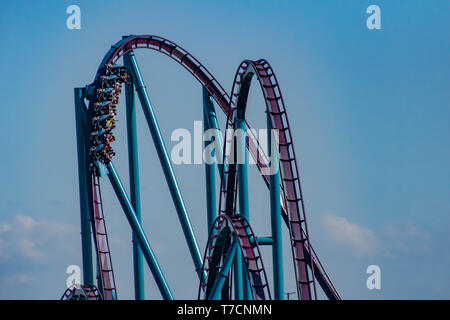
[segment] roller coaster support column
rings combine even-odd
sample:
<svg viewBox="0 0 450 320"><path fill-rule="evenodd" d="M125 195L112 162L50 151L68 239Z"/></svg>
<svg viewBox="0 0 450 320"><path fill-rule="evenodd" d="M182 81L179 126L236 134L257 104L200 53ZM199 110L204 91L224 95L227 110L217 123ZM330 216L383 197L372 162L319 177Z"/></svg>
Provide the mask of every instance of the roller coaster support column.
<svg viewBox="0 0 450 320"><path fill-rule="evenodd" d="M185 237L197 272L200 279L202 278L202 257L196 241L190 221L181 194L170 160L169 156L164 143L150 100L149 96L147 91L135 57L134 52L130 51L129 55L132 68L132 76L146 119L148 123L153 140L168 184Z"/></svg>
<svg viewBox="0 0 450 320"><path fill-rule="evenodd" d="M130 195L132 204L135 209L137 220L141 222L140 184L139 177L139 171L137 141L136 118L136 114L134 90L134 83L130 81L125 84L126 102L127 134L128 138L128 153L129 165L130 187ZM133 257L134 275L135 297L136 300L145 300L143 263L143 256L136 236L133 232ZM124 54L124 64L130 71L131 69L130 58L128 54Z"/></svg>
<svg viewBox="0 0 450 320"><path fill-rule="evenodd" d="M215 151L215 156L216 162L218 158L217 166L219 174L222 174L223 167L227 168L226 162L222 164L222 160L227 160L223 158L223 141L221 133L220 135L220 130L217 117L212 98L203 86L203 95L204 99L206 98L205 93L208 97L205 105L205 100L204 100L204 109L207 113L206 122L209 128L216 130L217 134L217 140L215 146L216 146ZM227 179L224 179L224 184Z"/></svg>
<svg viewBox="0 0 450 320"><path fill-rule="evenodd" d="M207 207L207 221L208 233L210 232L213 223L216 218L216 195L215 191L216 187L215 168L215 164L213 163L209 164L205 162L206 189ZM215 111L213 103L209 94L207 90L203 86L203 117L204 119L203 124L205 132L210 129L217 129L217 126L215 127L217 120ZM205 151L208 143L216 143L212 141L210 142L205 141ZM215 149L213 154L209 155L213 157L218 153Z"/></svg>
<svg viewBox="0 0 450 320"><path fill-rule="evenodd" d="M236 128L235 126L237 141L237 150L238 172L238 186L239 208L239 213L247 219L248 222L249 218L249 211L248 188L248 184L247 165L248 159L246 141L246 124L245 119L238 118L236 121ZM241 286L243 291L243 300L250 300L252 296L245 264L242 260L242 255L240 251L236 252L235 266L236 280L240 280L237 274L241 275L242 282ZM236 283L237 286L240 283Z"/></svg>
<svg viewBox="0 0 450 320"><path fill-rule="evenodd" d="M112 162L108 162L108 169L109 173L108 175L109 179L118 198L128 220L134 234L139 242L141 249L154 277L156 283L160 291L163 298L167 300L172 300L174 299L160 266L146 236L144 231L138 219L135 211L119 177Z"/></svg>
<svg viewBox="0 0 450 320"><path fill-rule="evenodd" d="M206 115L204 115L206 118L205 122L207 125L208 129L214 129L217 134L215 137L218 141L215 141L215 149L214 151L219 175L219 179L222 180L222 186L225 190L227 180L225 175L223 180L221 177L223 170L227 171L227 165L226 158L223 157L223 142L222 135L220 130L216 113L212 97L209 94L205 87L203 87L203 91L204 111L206 111ZM205 96L208 99L205 104ZM213 221L214 221L216 214L215 215ZM208 232L210 231L208 228Z"/></svg>
<svg viewBox="0 0 450 320"><path fill-rule="evenodd" d="M228 252L224 260L223 265L220 271L216 280L215 281L208 300L219 300L222 290L224 284L230 270L233 262L233 258L235 257L237 253L242 253L238 250L238 243L236 239L237 238L233 238L233 242L231 244Z"/></svg>
<svg viewBox="0 0 450 320"><path fill-rule="evenodd" d="M88 169L86 167L87 159L86 150L85 131L87 112L87 108L84 102L85 94L85 88L74 88L75 100L76 129L77 141L78 165L79 186L80 204L81 224L82 252L83 274L83 284L88 285L94 285L93 269L92 246L92 234L90 221L91 217L90 212L90 208L88 200L88 193L87 186L89 185L88 180L91 176L87 176Z"/></svg>
<svg viewBox="0 0 450 320"><path fill-rule="evenodd" d="M277 145L277 141L272 133L272 128L269 114L267 112L268 152L270 161L270 195L271 217L271 224L273 244L272 246L273 268L274 296L276 300L284 300L284 286L282 248L281 214L280 189L280 178Z"/></svg>

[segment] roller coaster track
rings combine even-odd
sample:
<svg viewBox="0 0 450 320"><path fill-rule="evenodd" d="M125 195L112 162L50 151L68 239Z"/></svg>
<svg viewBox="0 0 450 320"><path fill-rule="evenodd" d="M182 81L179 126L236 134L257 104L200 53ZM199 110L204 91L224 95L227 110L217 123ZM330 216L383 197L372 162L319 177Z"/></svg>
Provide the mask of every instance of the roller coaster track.
<svg viewBox="0 0 450 320"><path fill-rule="evenodd" d="M243 216L239 215L230 216L226 215L220 215L214 222L209 237L204 257L203 270L208 276L200 281L199 294L199 298L208 299L213 285L221 266L220 263L213 263L218 252L221 258L224 258L229 248L230 244L225 242L231 240L231 236L237 237L238 241L239 249L247 266L247 272L250 284L253 300L264 300L271 299L267 278L256 237L248 222ZM225 289L222 293L222 299L228 300L232 296L230 290ZM223 229L231 233L224 240L223 234ZM231 281L227 280L230 284L223 287L231 290Z"/></svg>
<svg viewBox="0 0 450 320"><path fill-rule="evenodd" d="M247 60L242 63L237 71L230 96L208 70L194 57L180 46L162 37L152 35L125 36L124 38L111 47L99 66L94 82L86 88L89 101L89 110L93 110L95 101L92 97L99 88L98 81L105 66L112 66L127 53L143 48L153 50L165 54L182 66L199 81L227 116L227 127L233 126L237 111L245 111L248 89L246 93L241 88L250 85L251 76L256 75L260 83L273 128L280 131L280 164L282 180L281 186L282 194L282 215L289 228L299 299L312 299L311 286L317 298L314 280L315 276L329 299L341 299L325 271L310 243L307 228L303 198L292 137L284 103L276 77L270 65L264 60L253 61ZM99 179L93 175L94 213L93 230L94 228L97 257L99 264L99 274L104 297L111 300L116 296L116 291L107 234L104 220L101 196L94 196L100 192ZM241 250L250 260L245 261L250 265L251 258L260 259L259 250L256 240L252 244L244 243L242 230L251 230L245 219L241 220L235 211L237 179L232 176L237 169L231 165L225 173L231 177L230 187L221 191L219 208L229 217L219 216L222 222L226 221L238 237ZM251 128L246 120L249 136L246 141L248 150L255 160L265 182L269 187L269 178L265 171L268 167L268 159L257 139L252 134ZM252 283L252 293L256 299L271 298L261 260L261 266L258 276L266 282L258 283L256 273L248 278ZM224 196L231 199L232 213L229 206L222 209L221 204ZM250 251L258 254L251 257ZM307 265L311 271L309 275ZM201 286L206 286L202 281Z"/></svg>
<svg viewBox="0 0 450 320"><path fill-rule="evenodd" d="M309 253L310 246L302 193L291 132L281 91L274 73L268 62L264 60L253 61L245 60L238 68L232 88L230 104L233 106L228 114L227 129L235 127L237 118L245 119L245 114L250 86L252 78L255 74L261 87L266 105L266 111L270 117L272 128L278 130L280 171L282 181L283 199L284 207L287 211L293 257L295 265L299 299L311 300L311 284L316 298L317 294L314 279L314 268L311 269L311 275L308 274L307 263L308 257L305 253L304 247ZM237 181L235 172L227 172L228 178L228 190L222 190L223 197L227 197L226 206L222 212L231 215L236 210L230 206L236 204ZM228 140L224 147L230 148L232 142ZM236 171L235 165L229 169ZM232 153L224 151L224 155Z"/></svg>
<svg viewBox="0 0 450 320"><path fill-rule="evenodd" d="M74 286L67 288L63 295L62 294L61 300L102 300L102 297L100 292L96 286L90 285L82 285L80 286Z"/></svg>
<svg viewBox="0 0 450 320"><path fill-rule="evenodd" d="M93 228L95 235L95 245L97 254L99 279L101 284L100 289L101 289L103 298L107 300L112 300L117 298L117 295L114 276L108 237L103 210L103 204L100 186L99 177L95 175L92 175L93 197L94 211Z"/></svg>

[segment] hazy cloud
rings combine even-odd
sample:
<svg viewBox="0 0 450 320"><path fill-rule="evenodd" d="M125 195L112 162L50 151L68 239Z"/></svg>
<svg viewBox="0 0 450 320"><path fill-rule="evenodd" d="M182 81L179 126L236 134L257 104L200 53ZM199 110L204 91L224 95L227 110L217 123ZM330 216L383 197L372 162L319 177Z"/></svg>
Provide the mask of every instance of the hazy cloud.
<svg viewBox="0 0 450 320"><path fill-rule="evenodd" d="M38 261L46 258L51 254L55 252L55 247L61 247L65 245L65 241L59 241L77 230L73 226L58 222L45 219L35 220L30 216L18 214L8 221L0 221L0 259L4 260L18 255L29 260Z"/></svg>
<svg viewBox="0 0 450 320"><path fill-rule="evenodd" d="M413 242L415 251L419 250L424 251L429 250L428 245L428 235L422 231L420 232L415 224L409 223L398 225L388 224L378 230L373 230L369 228L349 221L344 217L327 214L322 217L323 226L328 237L346 247L352 253L357 256L379 256L390 257L411 252Z"/></svg>
<svg viewBox="0 0 450 320"><path fill-rule="evenodd" d="M3 279L3 283L4 285L8 285L27 284L34 282L34 278L29 275L21 273L17 273L19 274L14 274L6 277Z"/></svg>
<svg viewBox="0 0 450 320"><path fill-rule="evenodd" d="M368 228L350 222L343 217L340 217L327 214L323 216L323 223L328 235L331 239L340 243L348 247L358 256L375 254L379 252L380 244L373 231Z"/></svg>

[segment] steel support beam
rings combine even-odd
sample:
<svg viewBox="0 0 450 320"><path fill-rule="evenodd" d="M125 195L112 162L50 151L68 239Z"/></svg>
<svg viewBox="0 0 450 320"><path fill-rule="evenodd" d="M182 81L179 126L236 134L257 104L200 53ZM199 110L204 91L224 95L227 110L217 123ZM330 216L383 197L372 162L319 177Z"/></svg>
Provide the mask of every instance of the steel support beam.
<svg viewBox="0 0 450 320"><path fill-rule="evenodd" d="M278 156L278 152L275 138L272 134L272 128L269 114L267 113L268 154L270 161L270 168L269 172L270 176L269 180L271 217L271 224L273 245L272 248L273 272L274 290L274 296L276 300L284 300L284 286L282 241L281 218L280 184L280 178Z"/></svg>
<svg viewBox="0 0 450 320"><path fill-rule="evenodd" d="M174 299L161 268L151 247L147 237L138 219L135 211L122 183L112 162L108 162L108 169L109 173L108 176L118 199L124 211L128 221L138 241L148 264L163 298L166 300L172 300Z"/></svg>
<svg viewBox="0 0 450 320"><path fill-rule="evenodd" d="M241 251L237 250L236 251L234 259L234 290L235 300L243 300L243 263Z"/></svg>
<svg viewBox="0 0 450 320"><path fill-rule="evenodd" d="M212 227L212 225L215 220L217 215L216 202L216 186L215 167L214 163L209 164L205 162L206 191L207 213L207 222L208 234ZM215 120L217 121L213 103L209 94L207 90L203 87L202 91L203 95L203 120L204 132L210 129L216 129L212 126ZM209 142L205 141L204 145L206 151L206 147L211 143L216 143L213 141ZM216 149L213 154L209 155L213 158L217 153Z"/></svg>
<svg viewBox="0 0 450 320"><path fill-rule="evenodd" d="M214 129L217 133L217 137L215 153L219 175L221 175L224 167L226 171L226 163L226 159L223 158L223 141L219 126L216 112L214 106L213 100L204 86L203 91L204 110L206 113L206 123L209 129ZM223 186L226 186L226 179L224 179ZM221 163L224 159L225 163Z"/></svg>
<svg viewBox="0 0 450 320"><path fill-rule="evenodd" d="M229 272L233 263L233 260L237 252L241 253L238 249L238 243L235 237L231 244L227 254L224 260L221 270L219 271L217 279L215 281L208 300L219 300L221 296L222 289L226 279L227 279Z"/></svg>
<svg viewBox="0 0 450 320"><path fill-rule="evenodd" d="M274 243L274 241L272 237L256 237L256 240L259 246L264 245L273 245Z"/></svg>
<svg viewBox="0 0 450 320"><path fill-rule="evenodd" d="M84 100L84 88L74 88L75 104L76 128L77 146L78 166L79 188L80 211L81 225L82 254L83 274L83 284L88 285L94 285L93 266L92 241L92 233L90 221L91 217L87 191L87 178L86 174L87 170L86 166L87 162L85 135L85 123L87 109Z"/></svg>
<svg viewBox="0 0 450 320"><path fill-rule="evenodd" d="M139 167L137 143L136 112L135 103L134 84L131 80L125 84L126 106L127 132L128 142L129 175L130 177L130 192L131 202L135 210L138 221L141 222L140 182L139 179ZM133 233L132 237L133 249L134 286L135 290L135 300L145 300L143 261L143 255L135 234ZM129 54L124 54L124 65L131 71L131 64Z"/></svg>
<svg viewBox="0 0 450 320"><path fill-rule="evenodd" d="M246 140L246 124L245 119L236 119L235 126L236 134L238 170L238 189L239 213L249 221L249 210L248 187L248 179L247 170L248 158ZM239 280L238 274L241 274L243 298L245 300L251 300L252 296L248 276L246 269L247 268L242 259L242 255L240 251L237 251L235 263L235 277Z"/></svg>
<svg viewBox="0 0 450 320"><path fill-rule="evenodd" d="M171 163L168 153L166 149L158 123L151 104L150 99L135 57L134 52L130 51L129 55L132 68L132 77L148 124L163 170L171 194L190 252L197 273L200 279L202 279L202 258L187 212Z"/></svg>

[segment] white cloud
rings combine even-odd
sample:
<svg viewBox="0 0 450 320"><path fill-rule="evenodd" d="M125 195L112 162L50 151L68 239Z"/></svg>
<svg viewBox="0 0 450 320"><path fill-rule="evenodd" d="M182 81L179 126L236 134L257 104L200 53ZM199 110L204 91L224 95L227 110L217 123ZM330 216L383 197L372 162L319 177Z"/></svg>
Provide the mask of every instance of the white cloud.
<svg viewBox="0 0 450 320"><path fill-rule="evenodd" d="M412 223L407 223L400 225L387 224L376 232L366 227L348 221L346 218L328 214L321 217L327 235L334 241L344 246L354 254L358 256L377 256L381 255L387 257L397 256L399 254L406 254L413 250L417 251L418 247L422 250L427 250L427 235L421 231ZM414 248L411 247L411 243L414 243Z"/></svg>
<svg viewBox="0 0 450 320"><path fill-rule="evenodd" d="M373 255L378 253L380 248L380 243L373 231L365 227L350 222L343 217L334 216L329 214L323 216L323 223L327 233L330 238L335 241L338 242L352 250L357 256L368 255Z"/></svg>
<svg viewBox="0 0 450 320"><path fill-rule="evenodd" d="M18 214L8 221L0 221L0 260L4 260L14 255L18 255L27 259L35 261L41 261L54 253L55 246L63 246L67 242L61 240L76 232L76 228L70 225L54 221L44 219L36 220L31 217L26 215Z"/></svg>
<svg viewBox="0 0 450 320"><path fill-rule="evenodd" d="M0 222L0 299L14 297L19 298L36 297L44 291L47 298L56 297L60 294L57 290L63 290L67 276L66 269L68 264L78 263L79 253L79 237L78 224L74 225L60 221L62 217L57 220L22 214L18 214ZM49 291L49 287L54 288Z"/></svg>

